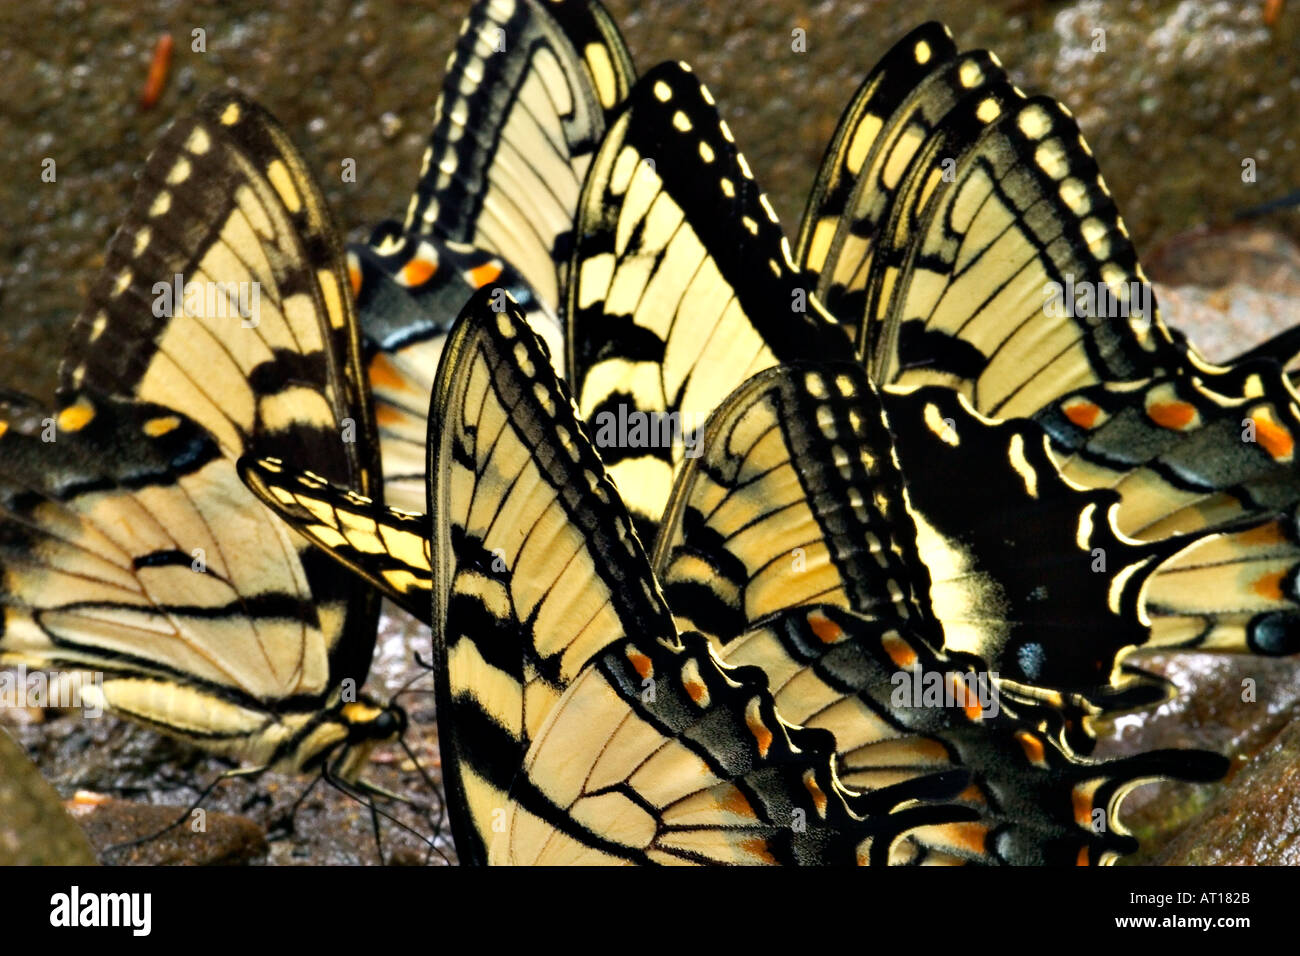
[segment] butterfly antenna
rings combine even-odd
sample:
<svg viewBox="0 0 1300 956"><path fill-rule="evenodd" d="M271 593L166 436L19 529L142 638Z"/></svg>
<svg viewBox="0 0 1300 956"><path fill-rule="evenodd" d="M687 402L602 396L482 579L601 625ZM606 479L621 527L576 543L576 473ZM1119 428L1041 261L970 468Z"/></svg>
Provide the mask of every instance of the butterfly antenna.
<svg viewBox="0 0 1300 956"><path fill-rule="evenodd" d="M392 696L390 703L395 702L400 697L408 693L431 693L432 689L428 688L413 690L412 685L425 678L431 675L427 673L417 673L407 680ZM417 651L414 656L418 665L424 668L427 666L421 659ZM426 668L430 670L433 668Z"/></svg>

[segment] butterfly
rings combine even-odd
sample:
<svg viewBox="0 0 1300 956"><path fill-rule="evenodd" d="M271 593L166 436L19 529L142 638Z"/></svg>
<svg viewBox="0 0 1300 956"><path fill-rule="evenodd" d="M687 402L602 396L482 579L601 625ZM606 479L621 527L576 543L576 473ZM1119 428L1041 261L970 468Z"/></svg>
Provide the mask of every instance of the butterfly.
<svg viewBox="0 0 1300 956"><path fill-rule="evenodd" d="M943 384L965 393L979 412L999 417L1029 417L1052 398L1102 380L1132 379L1180 366L1189 356L1164 325L1114 202L1072 117L1062 105L1047 96L1027 97L1010 82L992 55L982 51L959 53L947 28L931 21L898 42L862 83L833 136L801 224L795 255L833 309L856 331L859 350L877 384ZM1047 287L1060 287L1061 309L1047 309Z"/></svg>
<svg viewBox="0 0 1300 956"><path fill-rule="evenodd" d="M599 448L646 541L650 540L687 445L682 439L663 441L661 424L674 423L673 436L688 435L740 382L780 361L851 354L851 343L814 296L809 296L772 209L707 89L683 63L663 63L640 79L606 136L590 172L579 209L567 309L567 371L581 415L595 431ZM618 441L601 427L632 411L657 427L644 441Z"/></svg>
<svg viewBox="0 0 1300 956"><path fill-rule="evenodd" d="M992 714L985 714L970 695L950 711L896 703L897 674L941 681L988 671L981 657L941 648L924 570L914 558L901 479L891 465L888 430L875 392L856 365L783 366L757 376L729 399L705 432L707 453L684 471L654 563L646 559L610 478L520 311L495 312L485 291L471 301L449 344L430 417L432 536L408 574L408 595L432 599L441 730L458 851L466 862L665 862L666 836L688 814L694 829L673 852L714 860L810 862L780 828L752 829L749 812L769 821L780 802L766 789L733 791L721 769L750 742L712 732L721 715L696 719L685 698L720 704L741 673L764 674L783 719L797 712L833 735L837 778L876 800L920 786L947 811L894 834L884 858L896 862L1104 862L1134 846L1115 818L1123 793L1143 779L1168 775L1204 780L1222 773L1221 758L1198 752L1150 753L1124 761L1094 762L1072 749L1087 702L1035 698L1008 681ZM421 549L421 527L405 515L274 462L243 459L240 473L269 505L354 567L379 563L394 581L403 555ZM1023 426L993 429L967 411L961 427L966 442L999 446L1023 440ZM1158 556L1152 546L1124 545L1135 562L1102 584L1131 581L1130 602ZM1107 497L1070 488L1049 470L1043 474L1045 496L1086 509ZM1140 630L1131 604L1110 614L1103 600L1079 626ZM967 786L939 792L934 775L973 771ZM655 710L664 680L684 682L685 692ZM803 547L803 568L782 567L793 541ZM936 390L917 398L926 407L952 398L949 392ZM704 774L711 796L687 788ZM776 392L791 400L791 408L772 407ZM836 407L834 425L817 411ZM735 858L738 838L752 851Z"/></svg>
<svg viewBox="0 0 1300 956"><path fill-rule="evenodd" d="M800 229L795 255L832 311L855 332L863 361L891 407L896 386L941 385L965 395L977 411L996 418L1033 417L1048 431L1053 459L1069 480L1119 491L1118 528L1147 541L1217 526L1224 534L1217 544L1185 555L1152 582L1153 645L1290 654L1297 646L1297 595L1291 583L1300 564L1291 517L1300 498L1292 444L1300 421L1300 399L1283 369L1295 347L1286 332L1224 366L1213 366L1166 324L1095 160L1068 110L1048 97L1026 98L985 51L960 53L944 26L928 22L898 42L869 75L846 110L823 163ZM903 462L905 472L923 476L925 462Z"/></svg>
<svg viewBox="0 0 1300 956"><path fill-rule="evenodd" d="M945 725L939 746L946 759L981 768L980 797L995 810L966 840L907 838L916 859L1108 860L1132 844L1080 841L1076 798L1096 798L1109 835L1120 837L1114 816L1123 792L1139 778L1167 773L1208 780L1222 771L1223 763L1206 755L1162 755L1128 777L1116 768L1106 786L1088 761L1096 716L1158 700L1169 688L1124 666L1130 649L1148 641L1145 586L1193 540L1134 542L1111 522L1114 498L1080 496L1057 478L1040 430L1021 421L1003 431L951 391L898 387L885 396L891 441L876 437L874 455L898 454L904 487L887 522L904 553L897 576L863 564L841 570L845 591L874 582L887 589L911 582L892 602L929 620L911 656L979 662L1004 674L999 685L1018 716L1000 733ZM646 75L631 94L592 167L580 213L569 313L571 350L570 370L579 407L619 489L661 543L668 539L658 525L676 470L693 467L683 448L611 448L600 440L600 412L612 412L622 396L632 412L671 413L693 405L706 414L749 375L777 364L853 355L852 342L801 284L782 237L739 155L704 88L682 66L669 64ZM738 595L770 575L769 611L802 607L807 579L781 572L778 562L791 556L768 547L764 487L733 499L736 539L696 541L681 562L657 569L678 592L687 623L724 647L754 621ZM280 505L297 509L304 527L357 567L378 567L371 579L400 592L417 608L434 576L418 528L309 486L279 487ZM872 499L859 487L831 486L825 510L810 517L796 503L813 493L794 482L770 505L772 514L806 514L795 532L870 544L873 555L885 553L881 528L854 526L843 517ZM759 656L769 676L799 675L787 705L800 714L814 701L818 662L794 636L818 633L810 619L800 626L787 622L767 641L749 637L743 645L785 648ZM915 752L889 763L870 732L896 713L884 702L877 682L856 687L870 712L836 729L837 742L859 740L884 766L862 763L856 773L904 774L916 765ZM1050 555L1046 579L1006 537L996 518L1006 513L1024 538ZM1054 800L1023 763L1058 774ZM802 410L805 431L833 413L830 406ZM810 473L808 448L800 447L796 474ZM971 473L983 478L969 491L952 478ZM872 389L849 376L849 394L868 395ZM743 622L726 634L710 614ZM620 458L652 460L620 471ZM816 612L832 618L844 608L833 604ZM821 451L838 465L844 448ZM709 397L688 403L691 387ZM938 456L945 468L919 467ZM1081 774L1093 780L1076 791Z"/></svg>
<svg viewBox="0 0 1300 956"><path fill-rule="evenodd" d="M379 489L375 428L362 368L360 338L339 243L323 199L283 128L264 109L236 93L220 92L169 128L145 165L136 197L71 332L55 409L12 395L0 420L0 661L103 678L81 683L82 700L253 767L320 771L345 782L356 780L374 743L401 736L406 715L361 693L373 652L379 599L262 507L240 482L234 462L242 453L280 454L308 462L344 486L373 494Z"/></svg>
<svg viewBox="0 0 1300 956"><path fill-rule="evenodd" d="M651 540L685 449L684 441L724 397L750 375L782 360L845 352L851 343L813 298L807 301L808 313L799 312L799 279L773 212L706 89L685 64L663 63L639 80L623 102L592 163L577 216L568 303L567 368L579 409L645 543ZM411 520L398 548L393 537L367 545L364 559L349 562L401 606L428 622L428 603L419 590L430 574L408 570L422 561L418 520ZM648 440L667 422L677 439L638 445L616 440L619 411L640 420ZM412 443L420 386L410 383L406 433ZM645 228L649 209L661 209L661 232ZM646 324L670 320L675 306L686 321L672 321L667 333ZM418 478L420 471L408 444L406 478ZM400 551L391 576L379 554ZM752 275L752 261L771 263L769 272ZM679 356L680 364L668 364L669 354ZM671 239L670 250L655 244ZM643 294L653 284L655 299Z"/></svg>
<svg viewBox="0 0 1300 956"><path fill-rule="evenodd" d="M367 243L348 247L349 269L366 338L367 366L380 424L386 501L416 513L424 508L424 431L433 378L449 327L474 289L491 285L512 297L546 341L553 362L563 362L561 295L571 251L573 222L583 180L612 112L626 96L635 74L628 51L610 17L595 0L521 0L508 4L481 0L472 6L450 60L418 182L402 221L381 222Z"/></svg>

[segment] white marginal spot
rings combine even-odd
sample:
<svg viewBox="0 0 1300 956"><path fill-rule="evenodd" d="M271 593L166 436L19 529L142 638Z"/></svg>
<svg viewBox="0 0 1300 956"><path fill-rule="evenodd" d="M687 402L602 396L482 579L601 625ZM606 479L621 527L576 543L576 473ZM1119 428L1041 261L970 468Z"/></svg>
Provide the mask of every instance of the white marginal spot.
<svg viewBox="0 0 1300 956"><path fill-rule="evenodd" d="M290 213L297 213L302 207L302 201L292 177L288 169L280 159L275 159L267 166L267 177Z"/></svg>
<svg viewBox="0 0 1300 956"><path fill-rule="evenodd" d="M1093 532L1093 515L1096 505L1090 502L1080 511L1076 533L1076 544L1082 550L1091 551L1091 539Z"/></svg>
<svg viewBox="0 0 1300 956"><path fill-rule="evenodd" d="M927 427L946 444L956 447L960 444L960 438L955 428L951 427L943 417L938 407L932 403L927 403L924 410L923 419Z"/></svg>
<svg viewBox="0 0 1300 956"><path fill-rule="evenodd" d="M182 156L175 164L166 176L166 185L170 186L174 186L178 183L184 182L189 178L192 167L186 157Z"/></svg>
<svg viewBox="0 0 1300 956"><path fill-rule="evenodd" d="M185 145L185 149L196 155L203 155L209 151L211 144L211 140L206 130L201 127L196 127L191 133L187 139Z"/></svg>
<svg viewBox="0 0 1300 956"><path fill-rule="evenodd" d="M1030 497L1036 499L1038 495L1037 482L1037 473L1027 459L1025 453L1023 436L1015 433L1011 438L1008 447L1009 461L1024 483L1026 490Z"/></svg>
<svg viewBox="0 0 1300 956"><path fill-rule="evenodd" d="M164 215L169 211L171 203L171 193L165 190L161 190L154 199L150 207L149 212L150 217L158 217Z"/></svg>
<svg viewBox="0 0 1300 956"><path fill-rule="evenodd" d="M1136 562L1127 565L1116 575L1111 582L1108 594L1108 605L1111 611L1116 614L1120 613L1123 594L1128 580L1139 570L1143 562Z"/></svg>
<svg viewBox="0 0 1300 956"><path fill-rule="evenodd" d="M1044 108L1038 104L1034 104L1022 110L1017 118L1017 125L1023 134L1033 141L1041 140L1051 128L1051 118Z"/></svg>

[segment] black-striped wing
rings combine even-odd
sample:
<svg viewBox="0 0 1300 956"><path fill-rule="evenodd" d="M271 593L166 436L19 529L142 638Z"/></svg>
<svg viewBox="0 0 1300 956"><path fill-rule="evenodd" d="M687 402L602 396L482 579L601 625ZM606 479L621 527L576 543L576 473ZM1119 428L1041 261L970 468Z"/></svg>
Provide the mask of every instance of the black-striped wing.
<svg viewBox="0 0 1300 956"><path fill-rule="evenodd" d="M933 777L867 797L852 797L839 786L833 767L831 737L790 727L775 714L761 670L723 672L700 635L678 635L625 511L567 397L518 313L493 314L479 296L454 334L431 416L431 513L435 514L435 619L448 695L439 712L449 718L461 790L492 863L597 862L850 862L885 859L897 835L917 823L965 816L949 807L903 813L910 800L951 795L954 778ZM521 713L528 758L512 780L503 771L519 769L513 734ZM502 833L489 823L503 809Z"/></svg>
<svg viewBox="0 0 1300 956"><path fill-rule="evenodd" d="M491 284L513 297L545 340L557 369L564 369L560 295L571 252L573 227L581 185L612 111L625 97L633 78L631 59L610 18L595 0L481 0L472 7L448 67L420 177L403 222L380 223L367 242L349 248L351 278L368 343L368 365L379 420L387 504L415 512L424 508L427 408L439 357L452 323L475 290Z"/></svg>
<svg viewBox="0 0 1300 956"><path fill-rule="evenodd" d="M319 470L366 492L373 445L373 421L358 412L367 407L357 324L336 231L317 187L282 127L259 106L233 92L207 97L197 114L174 123L149 158L129 213L110 243L104 267L73 330L61 373L60 394L64 401L84 385L183 410L210 431L229 455L276 449L323 460ZM348 420L356 437L346 442L340 437Z"/></svg>
<svg viewBox="0 0 1300 956"><path fill-rule="evenodd" d="M1109 489L1081 490L1061 478L1041 429L1027 420L995 422L973 415L965 398L947 388L929 387L888 397L885 408L908 493L908 510L917 529L918 552L928 574L930 606L944 625L945 647L982 656L1006 679L1086 694L1125 685L1121 664L1128 652L1149 642L1145 603L1145 586L1162 565L1184 549L1203 545L1208 539L1198 536L1137 541L1122 534L1115 524L1118 495Z"/></svg>
<svg viewBox="0 0 1300 956"><path fill-rule="evenodd" d="M1137 539L1153 540L1223 528L1218 538L1175 559L1154 577L1147 598L1155 645L1274 654L1292 654L1300 645L1300 596L1294 583L1300 558L1295 519L1300 496L1294 440L1300 414L1295 394L1276 364L1256 359L1210 377L1168 377L1129 383L1106 383L1068 395L1044 409L1037 418L1050 436L1052 451L1065 477L1087 487L1110 487L1121 495L1116 517L1118 528Z"/></svg>
<svg viewBox="0 0 1300 956"><path fill-rule="evenodd" d="M1028 99L988 70L971 68L983 54L956 54L942 27L929 24L903 40L867 80L832 143L804 223L804 264L818 272L820 283L842 287L850 322L862 322L861 340L874 381L883 384L943 384L964 392L978 411L999 417L1028 416L1066 392L1101 381L1139 378L1187 364L1186 352L1168 335L1116 207L1072 116L1047 96ZM916 89L901 97L890 91L911 81Z"/></svg>
<svg viewBox="0 0 1300 956"><path fill-rule="evenodd" d="M419 182L406 213L403 231L416 235L431 234L496 254L513 265L552 310L558 305L563 274L570 254L574 213L587 169L605 131L607 115L625 98L635 76L630 56L610 17L595 0L487 0L473 5L449 64Z"/></svg>
<svg viewBox="0 0 1300 956"><path fill-rule="evenodd" d="M1033 660L1070 656L1085 636L1088 650L1112 654L1100 676L1086 664L1036 674L1091 689L1117 670L1117 651L1094 633L1137 642L1146 636L1133 598L1151 571L1152 554L1108 538L1114 568L1094 574L1091 547L1102 535L1080 529L1091 508L1105 524L1104 496L1073 491L1049 472L1044 450L1020 452L1029 427L983 424L941 389L917 394L920 421L907 423L917 442L967 447L965 454L934 449L924 463L939 476L915 480L898 466L878 399L858 366L828 364L774 369L746 382L711 419L701 457L687 463L666 515L655 566L679 625L704 631L727 663L759 666L770 677L779 710L793 721L834 732L846 784L874 790L947 766L966 766L976 774L964 798L981 819L917 831L909 842L921 862L957 859L988 862L1101 861L1134 848L1118 825L1116 795L1139 779L1170 773L1198 778L1221 771L1220 761L1203 754L1149 754L1127 763L1093 763L1083 758L1093 744L1084 721L1100 706L1129 705L1163 689L1151 684L1099 692L1096 702L1022 688L1030 676L1016 671L1024 646L1046 646ZM969 505L968 535L954 547L945 541L947 511L930 502L937 490L947 494L953 511ZM958 454L989 489L969 490L949 454ZM947 556L963 546L971 560L956 570ZM997 532L977 514L993 507ZM922 685L939 693L938 706L922 694ZM1025 582L1038 573L1038 590L1030 593ZM1092 574L1099 586L1075 579ZM942 515L927 519L927 504Z"/></svg>
<svg viewBox="0 0 1300 956"><path fill-rule="evenodd" d="M452 823L462 859L485 862L496 814L507 806L510 788L531 739L562 692L591 658L615 641L631 635L671 635L672 626L652 578L640 571L646 562L600 462L574 418L571 404L536 339L513 306L496 313L486 292L478 294L467 307L448 344L430 412L430 505L434 578L433 615L442 749L451 802L463 815Z"/></svg>
<svg viewBox="0 0 1300 956"><path fill-rule="evenodd" d="M907 834L922 828L954 826L974 818L975 812L951 802L967 780L964 771L937 772L869 793L852 792L841 785L836 768L834 738L827 732L790 725L774 707L766 675L757 667L728 668L719 664L704 636L688 632L675 639L631 635L604 651L581 673L536 734L520 777L514 784L502 834L492 843L490 862L515 865L694 864L769 865L851 865L911 862L913 854L903 846Z"/></svg>
<svg viewBox="0 0 1300 956"><path fill-rule="evenodd" d="M928 388L893 397L887 428L878 397L859 368L831 365L774 370L750 381L720 409L699 459L688 462L655 555L671 603L690 625L724 644L775 609L804 604L834 604L868 616L911 620L922 630L937 621L945 650L972 654L1008 679L1086 692L1113 682L1123 650L1146 642L1139 595L1158 564L1192 541L1141 543L1125 540L1112 524L1113 491L1079 491L1062 481L1048 456L1043 435L1030 422L994 423L979 419L950 389Z"/></svg>
<svg viewBox="0 0 1300 956"><path fill-rule="evenodd" d="M814 192L801 236L802 261L851 322L865 316L860 344L875 381L882 383L939 383L959 390L986 414L1035 416L1051 432L1053 458L1071 480L1119 492L1118 529L1149 540L1220 526L1226 534L1165 568L1151 583L1152 644L1285 651L1293 645L1295 598L1289 575L1296 564L1289 515L1300 498L1289 447L1300 411L1285 375L1265 359L1289 356L1286 336L1227 368L1213 368L1173 341L1163 326L1125 230L1075 123L1063 107L1045 98L1026 100L1006 82L972 65L980 53L958 54L942 26L927 23L894 47L863 85L841 123ZM1262 439L1243 443L1247 430Z"/></svg>
<svg viewBox="0 0 1300 956"><path fill-rule="evenodd" d="M245 451L302 460L343 485L371 490L378 475L373 421L361 371L359 337L338 241L321 196L284 131L263 109L234 93L219 93L170 128L149 159L130 213L110 244L104 267L74 328L61 374L60 403L42 440L11 433L14 450L0 465L0 482L8 501L2 532L11 544L4 582L6 607L28 623L7 628L2 646L32 662L145 675L144 703L122 703L121 711L223 750L244 743L264 757L263 740L287 734L277 713L309 719L348 681L355 692L369 670L378 609L377 597L267 513L238 480L233 461ZM232 733L221 702L257 708L270 729L254 740L243 715ZM174 721L155 717L165 704Z"/></svg>
<svg viewBox="0 0 1300 956"><path fill-rule="evenodd" d="M429 541L432 525L422 506L419 514L397 509L334 484L309 470L299 471L279 458L242 459L238 463L239 473L246 486L306 538L422 622L431 624L433 577Z"/></svg>
<svg viewBox="0 0 1300 956"><path fill-rule="evenodd" d="M106 709L216 752L262 765L303 766L329 745L341 743L342 729L324 713L339 702L347 678L355 701L366 670L348 671L323 630L313 591L295 552L300 539L245 491L231 461L205 429L171 408L85 391L74 402L32 427L23 425L23 409L11 407L0 421L0 661L52 669L79 688L81 706Z"/></svg>
<svg viewBox="0 0 1300 956"><path fill-rule="evenodd" d="M423 512L426 503L427 417L434 378L452 322L475 291L488 286L496 290L501 303L508 294L526 314L532 328L541 335L554 362L563 362L562 330L551 309L542 304L516 270L492 253L427 237L408 237L381 224L369 245L353 246L348 251L348 263L366 338L366 367L374 400L384 474L384 502L410 512Z"/></svg>
<svg viewBox="0 0 1300 956"><path fill-rule="evenodd" d="M479 293L452 334L431 414L431 514L437 516L432 542L440 731L461 859L477 862L886 862L899 837L912 828L974 817L965 806L910 807L917 799L949 799L962 788L965 774L931 775L870 795L849 795L835 778L830 735L790 727L775 714L761 670L722 671L701 635L678 635L623 508L567 396L518 310L494 313L487 293ZM362 555L401 523L374 507L249 464L283 514L322 515L324 501L336 510L323 522L343 530L378 520L334 549Z"/></svg>
<svg viewBox="0 0 1300 956"><path fill-rule="evenodd" d="M692 434L723 399L747 378L779 361L844 352L852 346L812 296L790 260L788 243L707 90L684 64L665 63L641 78L611 128L593 165L581 200L567 307L569 370L579 409L644 537L651 534L671 488L675 466L688 452Z"/></svg>
<svg viewBox="0 0 1300 956"><path fill-rule="evenodd" d="M841 118L811 194L795 248L795 259L812 275L818 296L855 336L865 332L869 282L876 286L880 277L871 270L878 247L878 233L885 228L914 163L934 162L933 151L943 139L935 130L958 102L999 90L1011 93L997 60L985 50L959 54L947 29L936 21L920 25L886 54L860 87Z"/></svg>
<svg viewBox="0 0 1300 956"><path fill-rule="evenodd" d="M875 791L958 767L970 773L970 783L952 802L971 810L972 818L917 827L893 848L894 862L927 865L970 863L1002 865L1107 864L1138 848L1121 820L1123 799L1133 787L1161 778L1207 781L1222 777L1228 761L1207 751L1181 750L1148 751L1123 760L1092 760L1073 746L1079 725L1094 716L1093 708L1056 695L1030 695L1003 681L975 656L935 651L914 626L896 617L867 618L830 605L809 605L768 617L717 652L728 666L757 666L767 674L779 712L789 721L834 733L841 781L855 790Z"/></svg>

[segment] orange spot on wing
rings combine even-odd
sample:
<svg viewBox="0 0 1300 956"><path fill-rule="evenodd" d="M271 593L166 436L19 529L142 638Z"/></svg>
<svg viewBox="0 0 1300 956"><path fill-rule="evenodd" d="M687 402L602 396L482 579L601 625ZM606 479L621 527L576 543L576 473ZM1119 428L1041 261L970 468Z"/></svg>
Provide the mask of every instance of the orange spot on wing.
<svg viewBox="0 0 1300 956"><path fill-rule="evenodd" d="M1263 545L1284 543L1286 539L1278 521L1271 521L1239 533L1238 539L1242 544L1251 545Z"/></svg>
<svg viewBox="0 0 1300 956"><path fill-rule="evenodd" d="M917 661L917 656L914 650L903 640L895 634L886 634L882 640L882 647L893 663L900 668L911 668Z"/></svg>
<svg viewBox="0 0 1300 956"><path fill-rule="evenodd" d="M349 261L348 268L348 276L349 282L354 298L358 296L361 290L362 280L362 274L360 268Z"/></svg>
<svg viewBox="0 0 1300 956"><path fill-rule="evenodd" d="M78 431L90 422L94 417L94 409L87 401L79 400L73 404L66 407L60 412L57 421L57 427L62 430L70 432Z"/></svg>
<svg viewBox="0 0 1300 956"><path fill-rule="evenodd" d="M1197 416L1196 408L1187 402L1179 401L1168 401L1166 402L1153 402L1147 409L1147 413L1151 420L1162 427L1174 430L1183 430L1193 423Z"/></svg>
<svg viewBox="0 0 1300 956"><path fill-rule="evenodd" d="M725 791L725 795L719 800L718 805L720 809L733 815L749 818L755 818L756 814L744 794L737 788L733 786L728 786Z"/></svg>
<svg viewBox="0 0 1300 956"><path fill-rule="evenodd" d="M746 712L746 723L757 744L760 756L766 758L773 739L772 731L762 722L757 706L750 705Z"/></svg>
<svg viewBox="0 0 1300 956"><path fill-rule="evenodd" d="M969 802L978 803L986 803L986 796L977 784L972 783L958 795L958 799Z"/></svg>
<svg viewBox="0 0 1300 956"><path fill-rule="evenodd" d="M843 639L844 635L843 629L835 622L821 612L812 612L807 617L808 622L814 634L825 644L834 644Z"/></svg>
<svg viewBox="0 0 1300 956"><path fill-rule="evenodd" d="M1276 26L1282 14L1284 5L1284 0L1265 0L1262 16L1262 21L1267 27L1272 28Z"/></svg>
<svg viewBox="0 0 1300 956"><path fill-rule="evenodd" d="M971 693L967 683L958 675L954 674L951 678L954 690L954 701L958 702L969 720L979 720L983 713L983 708L976 695Z"/></svg>
<svg viewBox="0 0 1300 956"><path fill-rule="evenodd" d="M156 104L164 89L167 81L174 44L172 36L168 33L159 37L154 49L146 82L140 98L140 104L143 109L150 109Z"/></svg>
<svg viewBox="0 0 1300 956"><path fill-rule="evenodd" d="M437 269L436 263L420 258L414 258L405 264L401 271L401 280L407 287L417 287L421 285L434 275Z"/></svg>
<svg viewBox="0 0 1300 956"><path fill-rule="evenodd" d="M702 682L691 680L687 680L683 682L684 688L694 703L700 705L707 699L708 695L706 686Z"/></svg>
<svg viewBox="0 0 1300 956"><path fill-rule="evenodd" d="M1080 847L1076 861L1076 865L1081 866L1089 866L1091 863L1088 848L1086 845Z"/></svg>
<svg viewBox="0 0 1300 956"><path fill-rule="evenodd" d="M747 838L739 841L738 846L745 853L764 863L775 865L777 861L768 850L766 841L760 838Z"/></svg>
<svg viewBox="0 0 1300 956"><path fill-rule="evenodd" d="M372 358L368 370L368 375L372 388L405 389L408 385L406 377L394 367L389 359L382 353L378 353Z"/></svg>
<svg viewBox="0 0 1300 956"><path fill-rule="evenodd" d="M1092 814L1094 807L1091 793L1077 786L1072 791L1072 801L1074 816L1077 823L1082 826L1091 827L1092 823Z"/></svg>
<svg viewBox="0 0 1300 956"><path fill-rule="evenodd" d="M651 659L647 656L639 651L634 649L630 649L627 654L628 659L638 674L643 680L649 678L653 673L653 665Z"/></svg>
<svg viewBox="0 0 1300 956"><path fill-rule="evenodd" d="M473 268L468 273L468 279L475 288L482 288L500 277L502 271L500 265L494 262L489 262Z"/></svg>
<svg viewBox="0 0 1300 956"><path fill-rule="evenodd" d="M1284 599L1282 584L1286 572L1281 571L1266 574L1257 579L1251 586L1255 593L1270 600L1279 601Z"/></svg>
<svg viewBox="0 0 1300 956"><path fill-rule="evenodd" d="M375 412L376 424L379 426L396 425L404 421L406 417L405 413L386 403L375 403Z"/></svg>
<svg viewBox="0 0 1300 956"><path fill-rule="evenodd" d="M804 783L806 788L813 800L814 804L819 816L825 817L828 801L826 795L817 782L815 776L811 770L805 772L804 777Z"/></svg>
<svg viewBox="0 0 1300 956"><path fill-rule="evenodd" d="M1029 761L1037 766L1045 762L1045 754L1042 742L1034 736L1024 731L1020 731L1015 735Z"/></svg>
<svg viewBox="0 0 1300 956"><path fill-rule="evenodd" d="M1062 410L1067 419L1080 428L1089 429L1093 428L1099 418L1101 411L1100 407L1092 402L1084 400L1077 400L1063 405Z"/></svg>
<svg viewBox="0 0 1300 956"><path fill-rule="evenodd" d="M941 829L950 844L975 854L984 854L988 829L984 824L971 822L973 823L957 823L946 825Z"/></svg>
<svg viewBox="0 0 1300 956"><path fill-rule="evenodd" d="M1256 427L1256 438L1274 460L1282 461L1290 458L1294 449L1294 440L1287 430L1261 414L1253 414L1251 417Z"/></svg>

